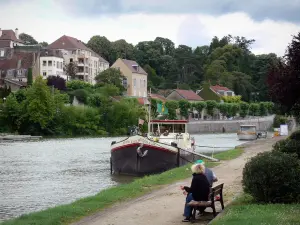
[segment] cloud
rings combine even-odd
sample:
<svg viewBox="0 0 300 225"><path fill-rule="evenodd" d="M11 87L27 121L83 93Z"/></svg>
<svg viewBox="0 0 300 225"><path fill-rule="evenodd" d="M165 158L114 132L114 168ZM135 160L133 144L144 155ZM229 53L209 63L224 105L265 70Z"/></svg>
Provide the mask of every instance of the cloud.
<svg viewBox="0 0 300 225"><path fill-rule="evenodd" d="M268 19L285 21L300 22L300 0L289 0L285 1L279 0L270 0L266 1L258 0L142 0L92 0L88 1L84 0L56 0L58 4L62 4L65 10L76 15L77 16L90 17L100 16L112 14L132 14L136 13L157 14L200 14L221 15L230 13L243 12L247 13L255 20L262 21L260 20Z"/></svg>
<svg viewBox="0 0 300 225"><path fill-rule="evenodd" d="M46 0L42 2L39 0L23 1L25 0L14 0L13 4L6 1L5 4L0 5L1 10L0 19L0 28L5 29L12 29L19 28L19 32L24 32L29 34L39 41L45 41L51 43L63 35L67 35L75 37L86 42L94 35L106 36L111 41L123 39L130 43L136 44L141 41L154 40L157 36L168 38L173 41L176 45L183 44L194 47L209 44L213 36L222 37L229 34L236 36L243 36L249 39L255 39L256 41L252 47L253 53L268 53L273 52L280 55L283 55L287 45L291 40L293 35L300 31L300 25L289 22L282 22L271 20L255 21L245 13L230 13L216 16L205 14L144 14L140 13L124 14L112 17L103 16L91 18L87 17L72 16L65 13L65 9L54 0ZM36 12L34 13L27 13L21 20L19 15L24 15L24 12ZM74 2L70 7L76 8ZM92 3L87 3L87 6Z"/></svg>

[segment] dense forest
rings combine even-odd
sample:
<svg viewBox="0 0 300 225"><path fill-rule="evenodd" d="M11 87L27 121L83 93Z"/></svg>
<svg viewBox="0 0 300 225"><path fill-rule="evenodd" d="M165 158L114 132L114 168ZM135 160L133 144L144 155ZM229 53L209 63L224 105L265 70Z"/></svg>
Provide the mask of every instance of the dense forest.
<svg viewBox="0 0 300 225"><path fill-rule="evenodd" d="M225 86L233 90L237 94L241 95L244 101L270 101L269 94L266 82L269 68L276 64L278 57L273 53L260 55L256 55L251 52L251 46L256 40L243 37L230 35L220 38L214 37L208 45L200 46L194 49L186 45L180 45L176 47L174 43L170 39L159 37L152 41L142 41L135 45L128 43L123 39L112 42L105 37L97 35L92 37L87 43L87 46L106 59L110 64L114 63L117 58L123 58L135 60L147 71L149 86L154 92L158 89L172 89L174 88L198 90L204 82L209 82L213 85L218 84ZM26 34L19 35L30 44L38 43L34 38Z"/></svg>

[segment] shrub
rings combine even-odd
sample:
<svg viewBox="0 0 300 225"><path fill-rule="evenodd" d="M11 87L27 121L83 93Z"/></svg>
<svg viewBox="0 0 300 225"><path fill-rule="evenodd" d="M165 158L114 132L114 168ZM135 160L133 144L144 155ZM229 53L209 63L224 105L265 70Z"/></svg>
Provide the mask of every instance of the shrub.
<svg viewBox="0 0 300 225"><path fill-rule="evenodd" d="M299 188L300 184L300 178L299 176L300 168L298 159L293 155L274 151L270 152L261 153L254 157L248 162L246 164L243 171L243 179L242 181L245 192L253 196L254 199L259 202L270 203L283 203L300 202L300 192Z"/></svg>
<svg viewBox="0 0 300 225"><path fill-rule="evenodd" d="M296 154L299 160L300 158L300 140L288 139L284 140L282 140L275 144L274 147L274 151L278 151L280 152L292 154Z"/></svg>
<svg viewBox="0 0 300 225"><path fill-rule="evenodd" d="M280 115L276 115L274 118L273 123L273 127L276 128L280 127L281 124L286 124L288 120L287 117Z"/></svg>
<svg viewBox="0 0 300 225"><path fill-rule="evenodd" d="M218 103L216 101L212 100L208 100L207 102L206 100L206 105L207 113L208 115L213 116L214 112L214 109L216 109L218 105Z"/></svg>
<svg viewBox="0 0 300 225"><path fill-rule="evenodd" d="M298 130L294 132L290 135L289 139L300 141L300 130Z"/></svg>

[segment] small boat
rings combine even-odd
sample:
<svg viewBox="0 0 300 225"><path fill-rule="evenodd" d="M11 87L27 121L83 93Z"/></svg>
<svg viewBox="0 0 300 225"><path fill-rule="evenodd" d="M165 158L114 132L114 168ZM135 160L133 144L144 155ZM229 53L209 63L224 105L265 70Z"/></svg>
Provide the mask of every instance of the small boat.
<svg viewBox="0 0 300 225"><path fill-rule="evenodd" d="M121 141L117 142L113 141L111 144L111 171L116 174L135 175L141 175L158 173L180 166L184 165L194 160L195 140L187 131L187 127L188 121L184 120L151 120L148 125L148 131L147 135L141 135L136 129L132 131L130 136Z"/></svg>
<svg viewBox="0 0 300 225"><path fill-rule="evenodd" d="M240 125L240 129L237 133L238 139L241 140L256 140L258 137L256 129L256 126L254 125Z"/></svg>

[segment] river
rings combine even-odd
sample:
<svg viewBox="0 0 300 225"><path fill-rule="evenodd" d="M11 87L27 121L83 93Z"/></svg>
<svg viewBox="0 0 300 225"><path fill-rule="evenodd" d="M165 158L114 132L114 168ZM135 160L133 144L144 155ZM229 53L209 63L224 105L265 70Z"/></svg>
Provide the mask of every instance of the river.
<svg viewBox="0 0 300 225"><path fill-rule="evenodd" d="M122 138L77 138L75 139L47 139L35 142L6 142L0 143L0 221L16 217L28 213L71 202L80 198L93 195L107 187L131 181L133 178L117 176L112 176L110 173L109 161L110 155L110 143L115 140L119 140ZM229 149L244 142L238 141L236 134L204 134L202 135L193 135L196 141L196 145L207 146L226 147L224 148L215 148L220 151ZM198 152L209 152L214 150L210 148L202 147L197 149Z"/></svg>

